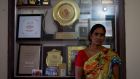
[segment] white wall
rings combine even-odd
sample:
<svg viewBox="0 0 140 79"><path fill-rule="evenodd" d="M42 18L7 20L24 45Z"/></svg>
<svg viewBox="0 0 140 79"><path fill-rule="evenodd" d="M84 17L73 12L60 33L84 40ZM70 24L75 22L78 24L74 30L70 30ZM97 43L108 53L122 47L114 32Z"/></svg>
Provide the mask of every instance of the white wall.
<svg viewBox="0 0 140 79"><path fill-rule="evenodd" d="M0 79L7 79L7 55L8 57L7 52L7 48L8 44L7 46L8 31L8 0L0 0Z"/></svg>
<svg viewBox="0 0 140 79"><path fill-rule="evenodd" d="M126 61L127 71L127 79L140 79L140 0L125 0L125 15L126 19L125 17L126 23L126 59L127 63Z"/></svg>

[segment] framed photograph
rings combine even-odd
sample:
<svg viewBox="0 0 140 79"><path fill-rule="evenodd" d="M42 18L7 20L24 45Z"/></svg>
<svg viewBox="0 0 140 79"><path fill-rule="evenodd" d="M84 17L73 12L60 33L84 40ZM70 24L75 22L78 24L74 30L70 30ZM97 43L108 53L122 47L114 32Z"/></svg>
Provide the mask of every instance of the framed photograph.
<svg viewBox="0 0 140 79"><path fill-rule="evenodd" d="M85 46L67 46L68 58L68 75L73 76L75 75L75 59L78 52L78 51L83 49L87 47Z"/></svg>
<svg viewBox="0 0 140 79"><path fill-rule="evenodd" d="M17 39L40 39L41 37L42 23L43 14L20 14L18 15L17 24Z"/></svg>
<svg viewBox="0 0 140 79"><path fill-rule="evenodd" d="M17 75L32 75L33 68L34 69L40 69L40 65L41 61L40 63L41 53L41 45L39 44L20 44L19 47L18 57L17 70Z"/></svg>
<svg viewBox="0 0 140 79"><path fill-rule="evenodd" d="M106 36L108 37L112 37L113 33L112 32L112 21L110 20L105 20L101 21L91 20L90 23L90 29L91 29L93 25L97 24L101 24L105 26L106 30Z"/></svg>
<svg viewBox="0 0 140 79"><path fill-rule="evenodd" d="M81 39L87 39L89 30L89 20L87 19L80 19L78 23L76 24L75 29L76 33L78 34L78 38Z"/></svg>
<svg viewBox="0 0 140 79"><path fill-rule="evenodd" d="M93 19L91 18L92 16L92 5L93 7L92 2L94 1L90 0L81 0L79 2L81 3L79 4L80 10L80 17L78 18L83 19Z"/></svg>
<svg viewBox="0 0 140 79"><path fill-rule="evenodd" d="M92 11L92 5L93 7L92 2L94 1L90 0L81 0L80 3L80 13L85 14L90 14ZM85 18L87 18L86 16Z"/></svg>

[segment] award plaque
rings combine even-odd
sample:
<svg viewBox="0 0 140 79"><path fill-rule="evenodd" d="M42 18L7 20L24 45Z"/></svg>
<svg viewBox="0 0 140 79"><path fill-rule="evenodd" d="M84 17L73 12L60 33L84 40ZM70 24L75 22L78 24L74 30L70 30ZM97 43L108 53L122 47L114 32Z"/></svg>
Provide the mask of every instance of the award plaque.
<svg viewBox="0 0 140 79"><path fill-rule="evenodd" d="M18 22L17 26L18 24L17 29L17 33L18 31L17 35L18 33L17 37L18 39L22 39L33 38L31 39L36 38L40 38L41 36L41 31L42 23L42 19L43 15L39 14L21 14L19 15L18 16Z"/></svg>
<svg viewBox="0 0 140 79"><path fill-rule="evenodd" d="M54 49L52 49L52 50L48 52L48 54L46 58L46 62L47 66L59 66L57 65L62 64L62 61L63 59L61 55L61 51Z"/></svg>
<svg viewBox="0 0 140 79"><path fill-rule="evenodd" d="M77 39L78 35L77 36L76 32L56 32L55 37L55 39Z"/></svg>
<svg viewBox="0 0 140 79"><path fill-rule="evenodd" d="M58 1L58 3L54 6L53 11L53 19L59 23L60 25L65 27L68 26L72 25L79 17L80 13L80 10L78 4L73 0L60 0L62 1Z"/></svg>
<svg viewBox="0 0 140 79"><path fill-rule="evenodd" d="M40 67L40 56L41 46L39 45L20 45L19 53L19 57L17 58L19 58L18 67L18 74L30 74L31 75L32 74L32 70L35 69L39 69Z"/></svg>
<svg viewBox="0 0 140 79"><path fill-rule="evenodd" d="M68 62L66 61L66 57L67 53L66 55L66 50L64 46L58 45L54 44L56 45L47 45L43 46L42 50L43 52L43 73L44 75L48 75L48 73L45 73L49 71L47 70L51 68L49 67L57 67L58 68L60 64L65 63L63 62Z"/></svg>

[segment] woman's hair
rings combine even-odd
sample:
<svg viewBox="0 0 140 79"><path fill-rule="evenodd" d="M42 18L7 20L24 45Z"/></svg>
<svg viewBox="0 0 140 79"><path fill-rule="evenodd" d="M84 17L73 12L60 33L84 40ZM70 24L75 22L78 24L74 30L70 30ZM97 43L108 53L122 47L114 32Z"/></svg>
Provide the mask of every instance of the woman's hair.
<svg viewBox="0 0 140 79"><path fill-rule="evenodd" d="M88 35L88 39L91 44L91 40L90 37L94 31L98 28L102 28L104 31L105 34L106 32L106 28L101 24L97 24L93 25Z"/></svg>

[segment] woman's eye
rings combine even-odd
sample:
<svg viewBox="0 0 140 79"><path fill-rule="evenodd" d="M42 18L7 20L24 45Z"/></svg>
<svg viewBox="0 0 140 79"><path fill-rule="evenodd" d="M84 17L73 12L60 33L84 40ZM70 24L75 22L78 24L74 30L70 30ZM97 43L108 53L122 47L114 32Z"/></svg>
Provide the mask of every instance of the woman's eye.
<svg viewBox="0 0 140 79"><path fill-rule="evenodd" d="M99 33L95 33L96 37L98 34Z"/></svg>
<svg viewBox="0 0 140 79"><path fill-rule="evenodd" d="M100 36L104 36L106 34L100 33L96 33L93 35L98 36L99 35Z"/></svg>
<svg viewBox="0 0 140 79"><path fill-rule="evenodd" d="M106 34L101 34L101 36L104 36Z"/></svg>

